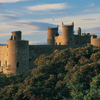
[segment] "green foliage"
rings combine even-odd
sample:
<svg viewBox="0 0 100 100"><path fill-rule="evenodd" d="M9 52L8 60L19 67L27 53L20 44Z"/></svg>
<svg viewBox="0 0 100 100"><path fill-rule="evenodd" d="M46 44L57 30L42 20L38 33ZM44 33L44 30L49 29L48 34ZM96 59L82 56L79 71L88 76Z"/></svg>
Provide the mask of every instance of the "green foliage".
<svg viewBox="0 0 100 100"><path fill-rule="evenodd" d="M69 49L67 48L63 50L55 50L52 55L51 53L49 56L43 55L42 55L33 62L37 65L37 68L35 68L32 70L30 70L26 76L20 75L12 76L8 78L5 76L1 74L0 79L1 82L0 87L0 100L100 100L100 55L100 49L93 49L89 46L83 48Z"/></svg>
<svg viewBox="0 0 100 100"><path fill-rule="evenodd" d="M6 85L8 85L8 77L7 79L6 75L3 75L1 72L0 77L0 89L2 86L2 88Z"/></svg>
<svg viewBox="0 0 100 100"><path fill-rule="evenodd" d="M24 80L25 78L26 77L21 74L15 76L7 77L5 76L7 75L0 74L0 87L2 87L3 89L3 87L11 84L15 84L22 83Z"/></svg>

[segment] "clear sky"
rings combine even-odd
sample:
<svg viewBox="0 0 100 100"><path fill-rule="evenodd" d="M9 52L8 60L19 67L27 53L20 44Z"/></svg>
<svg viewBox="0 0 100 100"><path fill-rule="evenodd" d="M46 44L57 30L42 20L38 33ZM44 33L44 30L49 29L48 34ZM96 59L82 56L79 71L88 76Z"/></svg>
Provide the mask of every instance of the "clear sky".
<svg viewBox="0 0 100 100"><path fill-rule="evenodd" d="M0 0L0 44L6 44L6 41L10 39L11 33L12 31L16 31L18 30L22 31L22 39L29 40L29 43L32 44L46 44L47 42L47 37L46 28L49 27L53 27L53 25L54 23L54 26L59 25L59 32L60 36L62 33L62 29L61 25L63 21L64 24L71 24L71 22L74 22L74 29L75 33L73 34L77 34L77 31L78 27L81 27L83 33L97 34L97 38L100 38L100 0ZM53 15L54 17L54 22L53 19Z"/></svg>

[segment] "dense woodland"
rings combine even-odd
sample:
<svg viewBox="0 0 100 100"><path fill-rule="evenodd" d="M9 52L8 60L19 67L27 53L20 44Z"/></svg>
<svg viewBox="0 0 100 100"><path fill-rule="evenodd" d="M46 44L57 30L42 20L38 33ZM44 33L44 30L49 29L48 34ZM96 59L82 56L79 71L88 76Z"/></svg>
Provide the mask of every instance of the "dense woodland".
<svg viewBox="0 0 100 100"><path fill-rule="evenodd" d="M100 54L100 49L98 48L91 48L90 46L86 46L81 48L81 47L74 49L69 49L67 48L63 50L56 50L51 54L47 56L43 54L44 55L39 56L34 62L37 66L38 67L34 69L29 71L27 75L22 75L22 74L14 76L8 77L2 74L0 74L0 100L100 100Z"/></svg>

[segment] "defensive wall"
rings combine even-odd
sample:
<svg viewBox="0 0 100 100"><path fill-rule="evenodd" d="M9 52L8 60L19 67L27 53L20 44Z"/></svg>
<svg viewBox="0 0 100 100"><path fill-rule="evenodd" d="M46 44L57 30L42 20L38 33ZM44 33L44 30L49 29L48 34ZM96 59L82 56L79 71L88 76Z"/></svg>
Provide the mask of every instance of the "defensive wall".
<svg viewBox="0 0 100 100"><path fill-rule="evenodd" d="M13 72L13 73L18 74L22 73L23 72L26 74L27 71L37 67L34 63L34 62L36 59L37 58L41 55L43 54L48 55L53 54L54 50L59 49L57 50L62 50L67 48L71 48L86 47L84 46L90 45L92 47L94 46L89 44L80 45L72 46L73 47L66 45L29 45L29 58L27 60L28 55L27 55L28 53L24 54L26 53L21 53L26 51L23 50L25 50L25 46L22 46L20 43L21 43L20 41L18 42L20 45L20 47L15 51L19 51L17 52L17 56L15 57L13 49L12 50L9 54L7 54L7 46L0 46L0 56L1 54L0 59L1 63L0 72L2 72L2 71L7 74L9 74ZM9 66L6 66L7 62L9 64L7 59L7 55L9 55L11 56L9 58L11 62L9 62L13 64L11 65L16 67L10 67L10 71L8 67ZM17 62L19 62L19 67L16 66ZM5 67L3 67L4 65ZM27 61L24 61L25 60Z"/></svg>
<svg viewBox="0 0 100 100"><path fill-rule="evenodd" d="M72 46L73 47L66 45L29 45L29 69L32 69L37 67L34 63L35 59L39 57L39 56L43 54L48 55L53 54L54 50L59 49L57 50L62 50L68 48L73 48L84 47L88 45L90 45L92 48L93 46L89 44L84 44L86 45L82 45Z"/></svg>
<svg viewBox="0 0 100 100"><path fill-rule="evenodd" d="M91 36L91 44L95 46L100 47L100 38L97 38L97 35L93 35L95 36Z"/></svg>
<svg viewBox="0 0 100 100"><path fill-rule="evenodd" d="M91 43L91 36L86 36L88 35L84 36L74 35L69 38L69 42L70 46L81 45L89 43ZM62 35L57 36L55 38L56 42L55 45L62 45L63 39Z"/></svg>
<svg viewBox="0 0 100 100"><path fill-rule="evenodd" d="M91 43L91 36L87 36L87 35L84 36L74 35L74 45L81 45L89 43Z"/></svg>
<svg viewBox="0 0 100 100"><path fill-rule="evenodd" d="M53 53L55 49L62 50L68 48L74 48L87 46L88 45L83 45L71 46L73 47L66 45L27 45L27 41L16 41L8 40L7 42L7 46L0 46L0 72L2 72L8 75L11 73L16 74L24 73L25 75L28 71L29 70L30 70L37 67L34 63L34 62L36 59L37 58L41 55L43 54L48 55L52 54Z"/></svg>
<svg viewBox="0 0 100 100"><path fill-rule="evenodd" d="M3 70L3 65L4 67L7 61L7 46L0 46L0 72L4 71Z"/></svg>

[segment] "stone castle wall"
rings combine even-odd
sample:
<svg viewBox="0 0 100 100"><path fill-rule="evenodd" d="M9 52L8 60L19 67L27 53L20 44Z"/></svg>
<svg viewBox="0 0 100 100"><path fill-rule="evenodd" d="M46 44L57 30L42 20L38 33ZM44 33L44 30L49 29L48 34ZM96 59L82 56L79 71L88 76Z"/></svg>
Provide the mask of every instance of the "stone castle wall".
<svg viewBox="0 0 100 100"><path fill-rule="evenodd" d="M91 36L84 36L74 35L74 45L81 45L89 43L91 43Z"/></svg>
<svg viewBox="0 0 100 100"><path fill-rule="evenodd" d="M64 45L29 45L29 68L30 70L37 67L34 63L35 59L39 57L39 56L43 54L48 55L52 54L53 53L55 49L62 50L68 48L72 47L71 48L83 47L88 45L79 45L71 47L72 46ZM91 46L92 46L92 45L91 44Z"/></svg>
<svg viewBox="0 0 100 100"><path fill-rule="evenodd" d="M28 69L29 71L29 48L28 41L22 41L8 40L7 43L7 54L8 52L7 61L7 66L4 66L3 74L4 73L8 75L11 74L11 73L15 75L18 74L23 73L24 75L27 71Z"/></svg>
<svg viewBox="0 0 100 100"><path fill-rule="evenodd" d="M100 38L91 38L91 44L95 46L100 47Z"/></svg>
<svg viewBox="0 0 100 100"><path fill-rule="evenodd" d="M63 40L62 39L62 35L58 35L60 36L56 36L55 39L55 45L62 45Z"/></svg>
<svg viewBox="0 0 100 100"><path fill-rule="evenodd" d="M77 45L81 45L89 43L91 43L91 39L90 41L91 37L92 36L85 36L73 35L73 39L72 37L69 37L69 42L70 46L74 45L72 46ZM55 39L55 45L62 45L63 39L62 35L58 35L60 36L56 36ZM73 43L71 43L72 41ZM74 41L75 42L73 42L73 41Z"/></svg>
<svg viewBox="0 0 100 100"><path fill-rule="evenodd" d="M7 65L6 64L7 58L7 46L0 46L0 72L4 71L3 70L3 66Z"/></svg>
<svg viewBox="0 0 100 100"><path fill-rule="evenodd" d="M55 49L62 50L68 48L74 48L88 46L86 45L81 45L71 46L73 47L66 45L28 45L29 47L29 52L27 52L28 51L28 47L24 44L24 46L20 45L19 49L16 49L19 50L18 54L19 54L17 58L17 62L18 61L20 65L18 69L16 65L17 70L17 73L15 74L19 74L25 71L25 72L29 72L27 71L37 67L34 63L34 62L36 59L37 58L41 55L43 54L48 55L52 54L53 53ZM0 58L2 65L3 67L3 65L5 62L6 61L7 61L7 46L2 46L0 47L0 51L1 55ZM25 52L24 51L26 47L27 47L27 50L25 55ZM9 74L11 72L9 71L5 73ZM2 71L2 68L0 68L0 71ZM28 54L27 53L29 53L29 57L28 59ZM18 44L21 44L19 41ZM9 52L8 56L10 54L10 53ZM26 60L25 59L27 59L27 63ZM18 51L14 51L16 52ZM23 51L24 53L22 53ZM15 57L14 59L16 59ZM28 62L29 60L29 64ZM4 63L2 63L3 61ZM16 62L14 63L16 64ZM14 53L11 54L13 56L12 54Z"/></svg>
<svg viewBox="0 0 100 100"><path fill-rule="evenodd" d="M54 38L55 42L55 45L67 45L72 46L77 45L81 45L89 43L91 43L91 35L89 34L83 33L81 36L81 30L80 26L78 29L78 33L76 36L74 33L74 23L73 23L70 25L64 25L62 22L62 35L57 36L53 36L56 38ZM49 33L47 29L47 35L50 37L51 36L51 32L50 31ZM53 29L52 31L53 34ZM54 28L50 28L52 29Z"/></svg>

